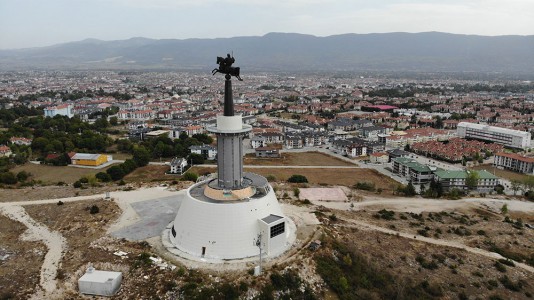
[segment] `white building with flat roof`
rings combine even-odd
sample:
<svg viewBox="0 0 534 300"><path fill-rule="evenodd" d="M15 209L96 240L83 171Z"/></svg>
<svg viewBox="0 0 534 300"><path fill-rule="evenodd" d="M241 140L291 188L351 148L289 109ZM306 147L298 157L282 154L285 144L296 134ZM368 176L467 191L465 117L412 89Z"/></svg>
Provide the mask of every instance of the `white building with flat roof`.
<svg viewBox="0 0 534 300"><path fill-rule="evenodd" d="M44 109L44 116L47 117L53 117L56 115L63 115L68 117L71 118L74 116L73 109L73 105L69 104L62 104L60 105L48 107Z"/></svg>
<svg viewBox="0 0 534 300"><path fill-rule="evenodd" d="M468 138L492 142L503 145L507 147L524 149L530 147L531 135L529 132L522 131L486 125L467 122L460 122L457 126L457 136L464 138Z"/></svg>

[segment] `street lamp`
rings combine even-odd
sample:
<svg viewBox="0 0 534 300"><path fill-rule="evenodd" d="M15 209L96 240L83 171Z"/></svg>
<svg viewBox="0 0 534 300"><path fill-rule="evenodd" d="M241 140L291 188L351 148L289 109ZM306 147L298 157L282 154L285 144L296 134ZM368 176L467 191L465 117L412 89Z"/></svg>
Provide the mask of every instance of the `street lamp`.
<svg viewBox="0 0 534 300"><path fill-rule="evenodd" d="M262 272L262 237L262 233L260 232L257 237L255 241L255 247L256 245L259 249L259 269L256 275L256 276L260 275Z"/></svg>

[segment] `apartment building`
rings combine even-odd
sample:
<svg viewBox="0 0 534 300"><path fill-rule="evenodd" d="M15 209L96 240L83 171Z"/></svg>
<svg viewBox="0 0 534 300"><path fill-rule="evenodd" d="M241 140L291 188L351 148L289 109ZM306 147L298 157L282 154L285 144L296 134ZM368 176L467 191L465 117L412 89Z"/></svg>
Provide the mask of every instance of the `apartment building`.
<svg viewBox="0 0 534 300"><path fill-rule="evenodd" d="M500 152L494 155L494 161L493 165L498 168L505 169L521 173L530 174L534 174L534 158L530 157L526 157L518 154L512 153L508 153Z"/></svg>
<svg viewBox="0 0 534 300"><path fill-rule="evenodd" d="M512 148L517 148L522 149L530 147L531 134L528 132L492 126L467 122L460 122L457 126L457 136L464 138L469 138L493 142Z"/></svg>

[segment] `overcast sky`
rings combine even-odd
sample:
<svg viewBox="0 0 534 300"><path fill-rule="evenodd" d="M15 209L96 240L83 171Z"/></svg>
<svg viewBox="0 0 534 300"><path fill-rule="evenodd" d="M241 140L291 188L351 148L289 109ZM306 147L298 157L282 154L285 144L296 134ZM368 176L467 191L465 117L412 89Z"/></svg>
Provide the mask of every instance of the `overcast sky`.
<svg viewBox="0 0 534 300"><path fill-rule="evenodd" d="M0 0L0 49L33 47L92 38L107 40L125 39L133 37L164 38L208 38L262 35L271 32L288 32L310 34L321 36L348 33L413 32L437 31L453 33L488 35L534 35L534 0L332 0Z"/></svg>

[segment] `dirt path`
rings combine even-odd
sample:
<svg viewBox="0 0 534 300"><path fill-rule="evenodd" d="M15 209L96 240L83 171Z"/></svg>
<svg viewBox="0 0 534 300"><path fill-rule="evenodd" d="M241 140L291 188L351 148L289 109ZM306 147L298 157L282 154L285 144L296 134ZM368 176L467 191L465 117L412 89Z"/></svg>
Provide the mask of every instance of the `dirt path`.
<svg viewBox="0 0 534 300"><path fill-rule="evenodd" d="M42 297L41 292L44 292L45 296L54 292L57 288L57 282L56 277L63 253L67 246L65 238L58 231L50 231L47 227L40 224L30 217L26 212L23 207L15 205L6 206L0 207L0 212L12 219L22 223L29 229L20 237L24 240L33 241L42 241L48 249L48 251L44 258L43 264L41 268L40 279L40 285L43 291L37 291L32 298L38 299Z"/></svg>
<svg viewBox="0 0 534 300"><path fill-rule="evenodd" d="M492 252L477 248L475 248L456 242L447 240L430 238L397 231L360 221L356 220L348 219L343 218L342 220L348 223L350 223L361 229L368 230L372 230L382 232L388 234L394 235L431 244L450 247L461 249L475 254L484 256L495 259L506 259L506 258L497 253ZM514 261L515 265L531 273L534 273L534 267L521 263Z"/></svg>

